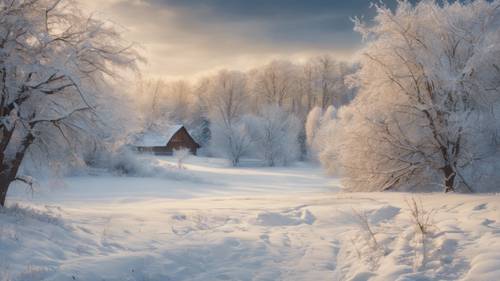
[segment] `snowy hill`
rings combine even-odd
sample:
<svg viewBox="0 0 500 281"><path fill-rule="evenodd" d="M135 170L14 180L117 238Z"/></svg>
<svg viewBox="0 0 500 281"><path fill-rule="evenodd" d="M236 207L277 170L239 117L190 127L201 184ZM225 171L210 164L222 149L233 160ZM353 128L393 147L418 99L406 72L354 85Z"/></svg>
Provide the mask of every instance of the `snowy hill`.
<svg viewBox="0 0 500 281"><path fill-rule="evenodd" d="M0 280L248 280L500 280L500 197L496 195L473 195L382 193L341 193L336 180L323 176L321 169L301 163L287 168L263 168L256 165L240 168L228 168L221 159L195 157L189 160L181 178L151 177L135 178L106 175L65 178L63 186L54 189L55 182L42 182L41 191L33 198L27 197L21 188L12 189L8 207L0 211ZM411 214L412 197L416 199L418 209L425 220L426 232L422 237ZM163 156L161 160L164 165L175 164L175 159Z"/></svg>

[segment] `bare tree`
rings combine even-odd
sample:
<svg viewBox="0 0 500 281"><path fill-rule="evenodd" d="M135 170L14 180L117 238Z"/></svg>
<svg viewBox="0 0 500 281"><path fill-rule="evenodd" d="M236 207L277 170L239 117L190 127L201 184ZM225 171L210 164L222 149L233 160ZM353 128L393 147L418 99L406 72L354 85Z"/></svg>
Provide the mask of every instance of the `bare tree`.
<svg viewBox="0 0 500 281"><path fill-rule="evenodd" d="M232 166L239 166L242 157L248 155L252 150L252 139L247 124L241 120L233 121L230 126L216 121L211 124L212 137L210 145L213 152L229 160Z"/></svg>
<svg viewBox="0 0 500 281"><path fill-rule="evenodd" d="M332 103L334 92L334 88L336 84L335 80L339 78L335 74L336 68L335 70L336 65L334 60L329 56L325 56L317 57L316 62L316 70L319 82L321 88L320 92L321 97L320 100L321 104L320 105L322 109L326 109L326 107Z"/></svg>
<svg viewBox="0 0 500 281"><path fill-rule="evenodd" d="M296 80L295 68L293 64L288 61L273 61L257 71L253 87L254 94L263 100L263 103L276 104L279 106L283 106L287 98L291 96L295 86L294 84Z"/></svg>
<svg viewBox="0 0 500 281"><path fill-rule="evenodd" d="M313 59L308 61L302 67L301 75L300 75L298 80L299 84L299 92L306 100L306 113L310 112L316 104L315 81L315 68Z"/></svg>
<svg viewBox="0 0 500 281"><path fill-rule="evenodd" d="M245 110L247 98L246 85L246 78L244 74L240 72L223 70L210 80L206 93L202 98L208 109L208 113L213 120L217 120L228 126L239 119Z"/></svg>
<svg viewBox="0 0 500 281"><path fill-rule="evenodd" d="M300 153L300 149L298 140L298 136L301 128L301 124L298 118L276 105L267 105L262 107L256 118L253 118L252 127L252 135L256 148L256 154L262 158L268 166L285 165L297 159Z"/></svg>
<svg viewBox="0 0 500 281"><path fill-rule="evenodd" d="M169 119L179 123L187 123L190 119L193 114L192 105L192 91L191 86L189 82L182 80L177 81L173 81L167 85L167 94L165 98L167 106L166 110L168 113Z"/></svg>
<svg viewBox="0 0 500 281"><path fill-rule="evenodd" d="M205 95L203 99L206 104L211 121L211 142L212 150L230 159L233 166L238 165L241 157L246 153L250 144L250 140L244 124L240 122L242 116L246 109L247 94L246 89L246 78L244 74L239 72L222 71L210 81Z"/></svg>
<svg viewBox="0 0 500 281"><path fill-rule="evenodd" d="M164 111L164 103L166 99L165 88L166 90L166 83L161 79L157 79L145 80L139 79L137 82L137 92L138 96L137 98L138 108L145 130L152 130L156 126L158 122L164 122L166 118Z"/></svg>
<svg viewBox="0 0 500 281"><path fill-rule="evenodd" d="M61 145L58 140L71 144L81 132L91 131L95 120L93 110L101 92L99 91L100 85L106 85L109 78L116 77L117 68L134 68L138 57L131 45L125 42L118 31L109 23L90 17L85 17L72 2L57 0L0 1L0 171L0 205L4 205L10 182L23 179L17 173L26 154L34 146L48 146Z"/></svg>

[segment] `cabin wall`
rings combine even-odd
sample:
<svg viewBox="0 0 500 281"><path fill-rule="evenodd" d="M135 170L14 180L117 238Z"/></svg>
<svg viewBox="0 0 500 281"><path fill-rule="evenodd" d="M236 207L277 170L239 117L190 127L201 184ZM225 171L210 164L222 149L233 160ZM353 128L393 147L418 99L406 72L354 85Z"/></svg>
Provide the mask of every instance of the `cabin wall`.
<svg viewBox="0 0 500 281"><path fill-rule="evenodd" d="M177 150L180 149L185 148L189 149L192 154L196 155L199 146L189 135L187 131L184 128L180 130L171 138L166 147L169 151Z"/></svg>
<svg viewBox="0 0 500 281"><path fill-rule="evenodd" d="M139 152L146 153L152 153L156 155L172 155L173 153L173 151L166 148L168 147L164 146L157 146L155 147L137 147L137 151Z"/></svg>

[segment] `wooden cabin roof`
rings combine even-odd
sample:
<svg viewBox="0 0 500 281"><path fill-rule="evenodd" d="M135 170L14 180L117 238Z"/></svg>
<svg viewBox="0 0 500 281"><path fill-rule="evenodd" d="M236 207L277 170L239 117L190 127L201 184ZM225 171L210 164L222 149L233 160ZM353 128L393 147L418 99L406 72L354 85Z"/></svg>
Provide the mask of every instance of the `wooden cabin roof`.
<svg viewBox="0 0 500 281"><path fill-rule="evenodd" d="M131 141L131 145L144 147L165 146L171 139L176 133L184 127L183 125L173 125L168 128L165 132L144 132L134 136L133 140Z"/></svg>

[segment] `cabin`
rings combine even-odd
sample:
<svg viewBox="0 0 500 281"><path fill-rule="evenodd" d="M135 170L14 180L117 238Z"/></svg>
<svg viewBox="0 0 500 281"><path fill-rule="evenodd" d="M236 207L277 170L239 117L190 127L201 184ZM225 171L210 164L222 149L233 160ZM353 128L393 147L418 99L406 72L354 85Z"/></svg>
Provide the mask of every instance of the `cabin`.
<svg viewBox="0 0 500 281"><path fill-rule="evenodd" d="M174 125L164 132L160 133L144 133L137 135L131 144L138 152L148 152L157 155L172 155L174 150L185 148L189 149L192 154L196 156L197 151L200 146L192 137L188 132L183 125Z"/></svg>

